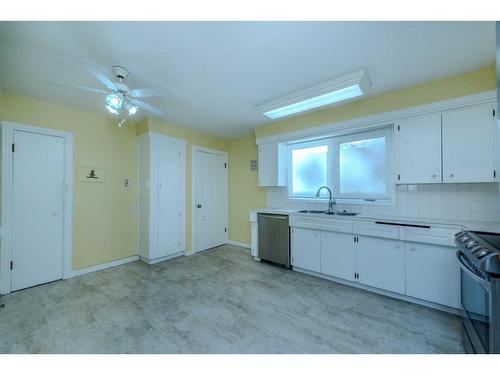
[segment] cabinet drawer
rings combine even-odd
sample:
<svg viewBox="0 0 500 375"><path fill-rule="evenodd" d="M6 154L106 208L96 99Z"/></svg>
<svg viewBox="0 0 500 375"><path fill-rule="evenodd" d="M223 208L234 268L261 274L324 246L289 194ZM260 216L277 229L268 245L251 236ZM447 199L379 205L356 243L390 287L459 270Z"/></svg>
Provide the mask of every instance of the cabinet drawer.
<svg viewBox="0 0 500 375"><path fill-rule="evenodd" d="M354 233L354 222L349 220L339 219L334 219L326 217L319 217L296 215L291 214L290 217L290 226L313 229L317 230L328 231L343 233Z"/></svg>
<svg viewBox="0 0 500 375"><path fill-rule="evenodd" d="M449 246L454 246L454 236L461 228L433 228L435 227L427 228L423 228L405 227L400 229L401 231L401 239L405 241L425 243L438 245Z"/></svg>
<svg viewBox="0 0 500 375"><path fill-rule="evenodd" d="M395 239L399 239L399 227L396 225L392 225L372 223L357 223L357 234L362 235L378 237L384 238Z"/></svg>

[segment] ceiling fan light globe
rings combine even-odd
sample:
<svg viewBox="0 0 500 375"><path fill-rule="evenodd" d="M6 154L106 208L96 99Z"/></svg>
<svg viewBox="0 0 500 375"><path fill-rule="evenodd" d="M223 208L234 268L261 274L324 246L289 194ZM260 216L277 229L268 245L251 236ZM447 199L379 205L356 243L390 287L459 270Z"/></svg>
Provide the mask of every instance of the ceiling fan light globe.
<svg viewBox="0 0 500 375"><path fill-rule="evenodd" d="M115 109L109 105L107 104L105 104L105 107L110 113L115 114L119 114L119 112Z"/></svg>
<svg viewBox="0 0 500 375"><path fill-rule="evenodd" d="M128 110L129 115L133 115L137 113L138 107L136 106L131 106Z"/></svg>
<svg viewBox="0 0 500 375"><path fill-rule="evenodd" d="M108 106L116 110L122 109L121 108L123 104L123 98L120 94L114 93L112 93L107 95L105 101Z"/></svg>

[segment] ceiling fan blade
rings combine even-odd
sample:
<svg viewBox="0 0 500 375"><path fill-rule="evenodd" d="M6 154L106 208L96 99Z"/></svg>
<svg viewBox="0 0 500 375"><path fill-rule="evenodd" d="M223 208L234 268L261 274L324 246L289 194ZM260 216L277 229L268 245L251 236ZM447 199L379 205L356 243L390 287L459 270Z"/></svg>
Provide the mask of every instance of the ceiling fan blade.
<svg viewBox="0 0 500 375"><path fill-rule="evenodd" d="M84 65L85 65L88 71L100 82L110 90L114 91L118 90L115 84L103 73L97 69L93 63L82 59L77 60Z"/></svg>
<svg viewBox="0 0 500 375"><path fill-rule="evenodd" d="M167 95L167 90L162 88L145 88L141 89L134 89L129 92L129 95L135 98L156 97L163 97Z"/></svg>
<svg viewBox="0 0 500 375"><path fill-rule="evenodd" d="M83 86L76 85L63 83L49 81L49 84L57 86L67 87L72 88L84 90L97 93L106 95L109 92L100 89Z"/></svg>
<svg viewBox="0 0 500 375"><path fill-rule="evenodd" d="M161 118L165 118L166 117L166 113L163 111L145 102L138 100L133 100L132 103L145 110Z"/></svg>

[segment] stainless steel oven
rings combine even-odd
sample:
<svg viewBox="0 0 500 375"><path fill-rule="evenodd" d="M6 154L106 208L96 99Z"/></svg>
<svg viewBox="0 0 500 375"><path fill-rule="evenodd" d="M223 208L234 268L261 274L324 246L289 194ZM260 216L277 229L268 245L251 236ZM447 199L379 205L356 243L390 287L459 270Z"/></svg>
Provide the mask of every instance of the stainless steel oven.
<svg viewBox="0 0 500 375"><path fill-rule="evenodd" d="M500 324L499 320L500 308L500 265L499 256L500 234L481 232L462 231L456 234L457 255L461 268L461 301L463 312L463 330L462 334L464 347L469 353L500 353Z"/></svg>

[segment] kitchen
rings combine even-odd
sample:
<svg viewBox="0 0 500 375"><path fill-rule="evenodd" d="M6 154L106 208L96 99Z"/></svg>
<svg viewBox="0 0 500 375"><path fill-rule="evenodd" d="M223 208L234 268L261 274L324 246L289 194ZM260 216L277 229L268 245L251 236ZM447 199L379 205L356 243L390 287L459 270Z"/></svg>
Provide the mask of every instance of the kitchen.
<svg viewBox="0 0 500 375"><path fill-rule="evenodd" d="M261 22L257 21L31 22L0 22L0 44L7 53L0 56L1 210L0 253L0 353L88 353L232 354L241 372L242 354L433 354L432 361L442 358L441 354L500 354L500 269L500 127L498 108L500 23L492 21L393 21ZM377 356L393 363L401 359L405 370L423 371L409 364L406 356ZM343 356L315 356L312 361L342 361ZM267 356L275 363L293 363L288 356ZM483 362L496 356L462 356ZM446 356L458 366L458 356ZM368 364L354 355L353 362Z"/></svg>
<svg viewBox="0 0 500 375"><path fill-rule="evenodd" d="M251 253L256 261L267 261L296 271L462 316L462 343L467 353L500 353L500 331L497 323L500 319L499 260L500 243L498 166L500 154L499 125L496 114L497 92L491 91L349 120L327 126L257 138L259 161L259 185L267 188L267 208L253 209L249 212L251 231ZM497 44L500 36L500 27L497 22ZM497 58L497 80L500 75Z"/></svg>

